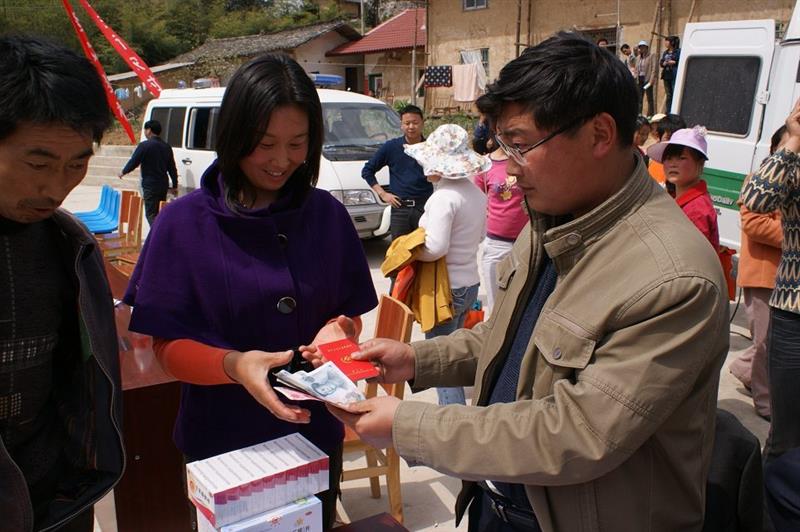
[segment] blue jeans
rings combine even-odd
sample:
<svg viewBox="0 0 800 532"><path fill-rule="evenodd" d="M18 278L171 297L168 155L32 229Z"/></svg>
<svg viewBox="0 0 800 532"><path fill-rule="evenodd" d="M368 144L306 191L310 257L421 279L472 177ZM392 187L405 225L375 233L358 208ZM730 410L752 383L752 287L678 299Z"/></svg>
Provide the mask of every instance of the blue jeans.
<svg viewBox="0 0 800 532"><path fill-rule="evenodd" d="M479 287L479 283L471 286L451 289L451 295L454 315L452 320L443 323L436 326L429 331L425 333L426 339L447 335L463 327L467 311L471 309L477 298ZM466 401L463 387L449 387L445 388L437 388L437 392L440 405L455 404L466 404Z"/></svg>
<svg viewBox="0 0 800 532"><path fill-rule="evenodd" d="M771 412L772 416L769 436L764 450L765 460L767 464L789 450L800 447L800 372L800 314L772 308L768 342L768 367L770 391Z"/></svg>

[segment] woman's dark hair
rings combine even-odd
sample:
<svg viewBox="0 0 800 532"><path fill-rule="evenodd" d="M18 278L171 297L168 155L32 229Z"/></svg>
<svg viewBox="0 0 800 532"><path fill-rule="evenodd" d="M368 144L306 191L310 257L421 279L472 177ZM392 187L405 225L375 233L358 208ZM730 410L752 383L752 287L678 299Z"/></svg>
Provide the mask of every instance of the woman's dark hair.
<svg viewBox="0 0 800 532"><path fill-rule="evenodd" d="M100 141L105 131L111 124L111 116L103 84L97 72L88 60L63 46L39 37L27 36L2 36L0 40L0 140L12 135L21 123L43 124L62 124L82 134L89 134L96 143Z"/></svg>
<svg viewBox="0 0 800 532"><path fill-rule="evenodd" d="M669 36L665 39L669 42L673 49L678 49L680 46L680 38L677 36L672 35L674 36Z"/></svg>
<svg viewBox="0 0 800 532"><path fill-rule="evenodd" d="M656 129L659 140L661 139L665 133L674 134L677 130L688 128L685 121L679 114L669 114L657 123Z"/></svg>
<svg viewBox="0 0 800 532"><path fill-rule="evenodd" d="M228 204L235 204L243 193L249 193L251 185L240 167L240 161L254 150L265 135L272 112L281 106L292 105L298 106L307 114L309 127L308 150L305 162L290 177L285 186L297 187L302 198L317 183L323 139L323 125L321 104L314 84L299 64L283 53L263 54L238 68L231 78L222 101L217 126L215 147L218 155L218 163L226 188L225 194Z"/></svg>
<svg viewBox="0 0 800 532"><path fill-rule="evenodd" d="M662 157L662 161L663 161L670 157L679 156L683 153L684 148L686 148L693 158L698 162L705 163L705 157L697 150L693 148L686 146L678 144L669 144L665 149Z"/></svg>
<svg viewBox="0 0 800 532"><path fill-rule="evenodd" d="M537 127L546 131L554 131L575 121L577 125L566 133L571 134L589 119L603 112L607 113L615 120L618 132L618 143L623 146L631 146L636 124L638 92L633 79L623 62L607 50L599 47L579 34L571 32L560 32L535 46L527 48L522 55L504 66L496 82L489 85L486 94L477 99L477 108L489 117L493 125L507 103L519 103L530 112Z"/></svg>
<svg viewBox="0 0 800 532"><path fill-rule="evenodd" d="M646 116L640 115L639 115L636 120L636 132L644 126L652 127L649 121Z"/></svg>
<svg viewBox="0 0 800 532"><path fill-rule="evenodd" d="M770 149L770 154L774 154L777 149L779 144L783 137L787 133L787 129L786 125L782 125L779 129L775 131L771 138Z"/></svg>

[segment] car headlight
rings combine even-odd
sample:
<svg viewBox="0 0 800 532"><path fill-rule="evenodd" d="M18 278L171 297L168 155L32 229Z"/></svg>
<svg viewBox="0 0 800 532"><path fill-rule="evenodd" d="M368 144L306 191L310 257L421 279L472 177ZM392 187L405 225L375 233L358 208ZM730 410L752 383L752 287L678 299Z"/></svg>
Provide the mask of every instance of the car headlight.
<svg viewBox="0 0 800 532"><path fill-rule="evenodd" d="M331 194L344 204L346 206L352 206L373 204L377 203L374 193L370 190L362 190L357 189L353 190L339 190L331 191Z"/></svg>

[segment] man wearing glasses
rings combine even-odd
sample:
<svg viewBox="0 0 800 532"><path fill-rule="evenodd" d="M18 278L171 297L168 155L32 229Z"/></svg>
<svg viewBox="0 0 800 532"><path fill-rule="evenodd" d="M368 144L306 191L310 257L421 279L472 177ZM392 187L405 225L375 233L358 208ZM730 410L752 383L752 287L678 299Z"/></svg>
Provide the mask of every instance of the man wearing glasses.
<svg viewBox="0 0 800 532"><path fill-rule="evenodd" d="M640 154L632 144L636 118L636 87L625 67L613 55L573 33L561 33L532 48L507 65L477 104L496 127L498 141L509 156L508 170L523 191L532 222L519 236L509 257L498 266L499 295L490 320L472 329L409 345L381 339L363 343L359 357L378 364L384 383L412 380L414 388L475 385L473 406L438 405L380 397L336 413L367 441L379 446L392 444L411 465L425 465L466 481L455 507L459 521L469 505L469 530L613 531L617 532L702 530L704 517L705 489L713 443L719 371L728 349L727 299L723 275L716 255L672 200L649 176Z"/></svg>

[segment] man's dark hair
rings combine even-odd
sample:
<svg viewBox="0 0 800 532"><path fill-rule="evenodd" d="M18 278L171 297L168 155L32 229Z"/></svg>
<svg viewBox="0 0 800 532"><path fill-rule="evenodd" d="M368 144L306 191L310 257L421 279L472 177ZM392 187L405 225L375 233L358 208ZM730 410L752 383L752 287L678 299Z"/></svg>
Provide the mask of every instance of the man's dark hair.
<svg viewBox="0 0 800 532"><path fill-rule="evenodd" d="M418 107L414 105L407 105L402 108L399 112L401 119L403 115L410 113L419 115L421 119L424 119L424 115L422 110Z"/></svg>
<svg viewBox="0 0 800 532"><path fill-rule="evenodd" d="M656 129L659 140L661 139L665 133L673 134L678 130L687 128L687 125L684 119L678 114L669 114L657 123Z"/></svg>
<svg viewBox="0 0 800 532"><path fill-rule="evenodd" d="M644 126L652 127L649 121L646 116L639 115L636 120L636 132Z"/></svg>
<svg viewBox="0 0 800 532"><path fill-rule="evenodd" d="M97 72L88 60L63 46L39 37L21 36L0 36L0 140L12 135L21 124L26 123L41 125L62 124L82 134L90 134L94 141L99 142L112 121L103 84Z"/></svg>
<svg viewBox="0 0 800 532"><path fill-rule="evenodd" d="M773 154L777 149L783 136L787 133L787 129L786 125L782 125L781 127L776 130L773 134L771 138L770 147L770 154Z"/></svg>
<svg viewBox="0 0 800 532"><path fill-rule="evenodd" d="M286 184L298 188L303 196L317 183L323 139L323 125L322 110L318 94L313 82L298 63L284 53L270 53L258 57L239 67L230 79L221 104L216 133L216 147L219 167L226 185L226 199L230 204L238 201L241 192L250 189L249 181L240 168L240 161L253 152L265 135L272 112L283 106L297 106L305 112L308 118L308 149L305 164L298 167Z"/></svg>
<svg viewBox="0 0 800 532"><path fill-rule="evenodd" d="M162 131L162 126L160 122L156 120L150 120L144 123L144 130L150 129L152 133L156 135L160 135Z"/></svg>
<svg viewBox="0 0 800 532"><path fill-rule="evenodd" d="M478 109L491 118L490 123L495 124L505 104L519 103L531 112L537 127L546 131L553 131L577 120L577 125L566 133L571 135L584 123L599 113L608 113L616 122L619 144L624 147L632 144L637 114L638 90L629 71L620 60L607 50L599 47L579 34L571 32L560 32L536 46L528 48L521 55L504 66L496 82L489 85L486 93L477 100Z"/></svg>
<svg viewBox="0 0 800 532"><path fill-rule="evenodd" d="M608 46L609 42L606 38L599 38L596 44L599 46Z"/></svg>
<svg viewBox="0 0 800 532"><path fill-rule="evenodd" d="M620 48L621 50L630 49L630 45L626 43L622 44L621 48Z"/></svg>

